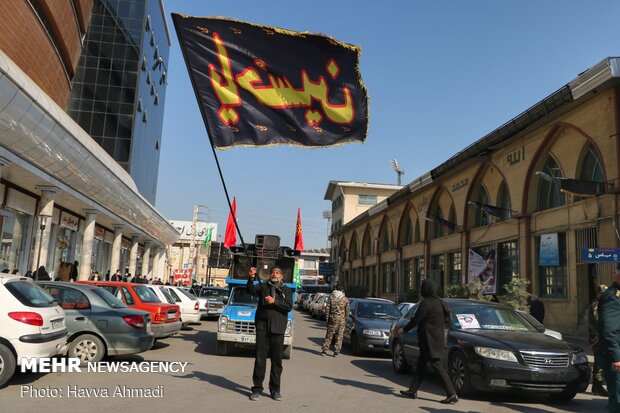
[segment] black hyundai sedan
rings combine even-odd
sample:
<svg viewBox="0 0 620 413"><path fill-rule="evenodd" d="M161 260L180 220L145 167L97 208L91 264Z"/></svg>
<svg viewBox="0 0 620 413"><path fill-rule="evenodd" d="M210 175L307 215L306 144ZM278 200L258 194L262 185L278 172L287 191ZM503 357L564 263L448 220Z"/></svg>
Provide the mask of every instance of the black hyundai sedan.
<svg viewBox="0 0 620 413"><path fill-rule="evenodd" d="M444 360L451 379L459 396L468 396L477 391L503 392L514 391L536 392L549 395L556 400L568 400L574 398L576 393L585 391L589 383L591 372L586 355L582 349L543 334L528 322L509 305L458 299L445 299L451 311L451 323L447 336ZM417 327L402 335L397 335L397 329L405 325L415 314L417 305L391 327L390 338L393 366L397 373L406 373L416 364L419 354Z"/></svg>

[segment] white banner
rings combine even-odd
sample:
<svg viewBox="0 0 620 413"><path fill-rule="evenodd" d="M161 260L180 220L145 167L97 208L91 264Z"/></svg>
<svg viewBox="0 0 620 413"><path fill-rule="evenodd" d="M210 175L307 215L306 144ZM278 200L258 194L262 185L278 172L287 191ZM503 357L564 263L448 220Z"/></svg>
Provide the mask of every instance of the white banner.
<svg viewBox="0 0 620 413"><path fill-rule="evenodd" d="M217 241L217 223L212 223L201 221L197 221L196 224L195 235L195 239L198 244L198 242L202 243L206 237L207 233L209 227L213 227L211 239L213 241ZM192 237L192 221L170 221L171 225L179 232L179 241L183 240L187 241L191 241Z"/></svg>
<svg viewBox="0 0 620 413"><path fill-rule="evenodd" d="M64 211L61 211L60 215L60 219L59 226L62 227L69 229L73 231L78 231L79 222L79 218L68 213Z"/></svg>

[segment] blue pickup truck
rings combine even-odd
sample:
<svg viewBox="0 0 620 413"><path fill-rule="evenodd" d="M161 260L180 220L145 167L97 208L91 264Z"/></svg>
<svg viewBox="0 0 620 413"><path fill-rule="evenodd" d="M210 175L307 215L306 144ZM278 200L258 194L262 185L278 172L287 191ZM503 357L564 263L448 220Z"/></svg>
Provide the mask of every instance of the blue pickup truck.
<svg viewBox="0 0 620 413"><path fill-rule="evenodd" d="M241 247L232 247L233 260L227 281L229 289L229 296L225 302L226 306L219 317L216 349L217 355L227 355L233 347L254 347L256 342L255 325L255 316L259 298L248 293L246 287L250 267L255 266L257 270L257 277L261 280L254 283L263 282L268 279L270 269L276 265L283 270L283 282L294 292L293 303L295 299L295 285L293 281L293 274L295 262L295 257L299 255L298 251L279 246L279 236L263 236L257 235L257 242L253 244L246 244ZM288 316L288 324L285 332L283 358L290 359L293 344L294 330L294 311L289 311ZM277 238L277 242L270 242L267 249L260 237L272 237Z"/></svg>

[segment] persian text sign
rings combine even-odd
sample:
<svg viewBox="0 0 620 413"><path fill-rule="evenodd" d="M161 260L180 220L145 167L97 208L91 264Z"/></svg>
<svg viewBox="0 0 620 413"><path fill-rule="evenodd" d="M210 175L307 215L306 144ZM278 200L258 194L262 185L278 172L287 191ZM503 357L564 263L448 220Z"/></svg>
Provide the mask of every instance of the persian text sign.
<svg viewBox="0 0 620 413"><path fill-rule="evenodd" d="M583 262L620 262L620 249L616 248L582 248L583 257Z"/></svg>
<svg viewBox="0 0 620 413"><path fill-rule="evenodd" d="M193 85L213 147L220 148L236 145L259 145L286 144L316 147L364 140L367 134L368 122L367 93L358 70L360 49L322 35L303 33L219 18L203 18L172 14L173 20Z"/></svg>

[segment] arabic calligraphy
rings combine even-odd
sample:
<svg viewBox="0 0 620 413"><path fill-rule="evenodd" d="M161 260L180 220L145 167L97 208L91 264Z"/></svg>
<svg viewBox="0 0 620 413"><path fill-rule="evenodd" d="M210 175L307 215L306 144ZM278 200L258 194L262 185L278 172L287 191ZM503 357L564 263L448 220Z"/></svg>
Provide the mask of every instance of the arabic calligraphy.
<svg viewBox="0 0 620 413"><path fill-rule="evenodd" d="M522 160L525 160L525 150L523 145L522 147L515 150L511 153L506 156L507 161L510 166L514 165L518 163Z"/></svg>
<svg viewBox="0 0 620 413"><path fill-rule="evenodd" d="M218 116L225 125L234 125L239 121L240 117L236 108L242 104L239 88L248 92L260 103L272 109L297 108L306 108L304 117L310 126L318 126L325 117L335 124L349 124L353 122L355 115L351 90L346 86L342 86L343 103L339 104L329 101L330 90L325 77L320 75L318 79L313 80L305 69L300 71L301 87L296 88L286 76L278 76L268 72L267 64L259 59L254 59L254 66L247 67L240 73L234 75L228 52L219 34L214 32L212 36L220 67L216 68L215 64L209 64L208 71L212 86L221 106L218 112ZM325 68L327 73L332 79L337 79L341 69L332 57L326 64ZM319 102L321 111L313 108L313 102ZM261 75L261 71L267 72L266 79Z"/></svg>
<svg viewBox="0 0 620 413"><path fill-rule="evenodd" d="M468 178L466 178L462 180L454 184L453 184L451 188L452 192L455 192L460 189L464 187L468 186L469 182L468 183Z"/></svg>

